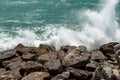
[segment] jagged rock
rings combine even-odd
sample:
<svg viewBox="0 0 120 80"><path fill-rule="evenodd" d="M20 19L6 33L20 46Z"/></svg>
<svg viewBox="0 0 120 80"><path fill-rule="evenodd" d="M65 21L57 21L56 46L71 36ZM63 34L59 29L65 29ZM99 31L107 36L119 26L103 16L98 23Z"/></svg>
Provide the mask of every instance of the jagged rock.
<svg viewBox="0 0 120 80"><path fill-rule="evenodd" d="M62 72L63 70L60 60L50 60L44 64L45 69L53 76L54 76Z"/></svg>
<svg viewBox="0 0 120 80"><path fill-rule="evenodd" d="M120 43L114 46L114 50L115 52L119 50L120 50Z"/></svg>
<svg viewBox="0 0 120 80"><path fill-rule="evenodd" d="M86 48L85 49L82 45L81 47L76 48L65 56L62 61L63 66L71 66L77 68L79 68L87 64L89 60L90 56L90 55L91 54L87 53Z"/></svg>
<svg viewBox="0 0 120 80"><path fill-rule="evenodd" d="M49 79L50 77L49 73L45 72L35 72L31 73L21 79L22 80L44 80L48 79L51 80Z"/></svg>
<svg viewBox="0 0 120 80"><path fill-rule="evenodd" d="M53 52L49 52L51 53L46 53L38 57L38 62L43 64L49 60L56 60L58 58L57 53Z"/></svg>
<svg viewBox="0 0 120 80"><path fill-rule="evenodd" d="M90 64L89 62L86 66L86 70L92 71L96 71L95 70L99 65L99 63L95 61L92 61L91 59Z"/></svg>
<svg viewBox="0 0 120 80"><path fill-rule="evenodd" d="M44 64L45 68L49 70L57 70L61 67L61 63L60 60L50 60Z"/></svg>
<svg viewBox="0 0 120 80"><path fill-rule="evenodd" d="M68 53L76 48L76 46L72 46L66 45L67 46L62 46L60 50L58 52L58 57L60 60L64 60L63 59Z"/></svg>
<svg viewBox="0 0 120 80"><path fill-rule="evenodd" d="M71 72L67 71L65 72L64 72L60 74L59 74L50 80L69 80L70 73Z"/></svg>
<svg viewBox="0 0 120 80"><path fill-rule="evenodd" d="M94 74L85 70L75 69L70 67L69 66L66 70L70 72L70 76L69 77L70 79L81 80L90 80L92 78L92 74Z"/></svg>
<svg viewBox="0 0 120 80"><path fill-rule="evenodd" d="M40 44L40 45L36 50L36 54L40 56L41 55L46 53L55 52L56 50L54 46L50 45Z"/></svg>
<svg viewBox="0 0 120 80"><path fill-rule="evenodd" d="M120 50L118 50L117 52L116 50L115 58L119 67L120 70Z"/></svg>
<svg viewBox="0 0 120 80"><path fill-rule="evenodd" d="M6 75L0 75L0 80L16 80L14 76Z"/></svg>
<svg viewBox="0 0 120 80"><path fill-rule="evenodd" d="M72 46L66 45L67 46L62 46L60 50L61 51L66 52L64 53L68 53L72 50L76 48L76 46Z"/></svg>
<svg viewBox="0 0 120 80"><path fill-rule="evenodd" d="M108 57L108 59L112 60L116 60L114 58L114 53L115 55L114 50L114 46L118 44L117 42L110 42L112 43L105 44L101 46L100 47L101 52L102 51L104 55Z"/></svg>
<svg viewBox="0 0 120 80"><path fill-rule="evenodd" d="M120 80L120 71L116 69L114 69L114 67L107 63L105 64L104 64L99 67L98 66L96 70L95 71L95 72L93 76L93 80Z"/></svg>
<svg viewBox="0 0 120 80"><path fill-rule="evenodd" d="M35 56L37 56L35 54L27 53L25 54L23 54L22 57L23 60L35 60Z"/></svg>
<svg viewBox="0 0 120 80"><path fill-rule="evenodd" d="M39 71L43 70L43 65L39 63L31 61L26 61L28 62L22 62L20 65L20 70L24 72L26 74L28 74L32 72Z"/></svg>
<svg viewBox="0 0 120 80"><path fill-rule="evenodd" d="M16 51L14 50L5 50L7 51L0 52L0 60L4 60L11 59L13 57L15 57L16 53Z"/></svg>
<svg viewBox="0 0 120 80"><path fill-rule="evenodd" d="M21 56L26 53L36 53L36 47L31 47L25 46L21 44L19 44L13 49L15 49L17 53Z"/></svg>
<svg viewBox="0 0 120 80"><path fill-rule="evenodd" d="M0 75L6 72L6 69L2 68L0 68Z"/></svg>
<svg viewBox="0 0 120 80"><path fill-rule="evenodd" d="M106 58L102 52L100 51L93 51L91 54L91 59L96 61L101 60L105 60Z"/></svg>
<svg viewBox="0 0 120 80"><path fill-rule="evenodd" d="M0 72L0 80L18 80L22 77L19 71L19 70L16 69L7 71L3 69L4 70L0 70L1 74Z"/></svg>
<svg viewBox="0 0 120 80"><path fill-rule="evenodd" d="M2 61L2 64L5 68L10 69L11 69L11 70L19 67L22 60L20 57L14 57L16 58L12 58L11 60Z"/></svg>

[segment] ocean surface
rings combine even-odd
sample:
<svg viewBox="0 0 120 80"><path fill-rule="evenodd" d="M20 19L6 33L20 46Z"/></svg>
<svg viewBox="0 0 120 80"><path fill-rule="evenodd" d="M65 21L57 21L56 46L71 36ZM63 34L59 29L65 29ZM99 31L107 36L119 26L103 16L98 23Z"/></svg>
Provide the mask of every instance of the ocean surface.
<svg viewBox="0 0 120 80"><path fill-rule="evenodd" d="M96 49L102 44L108 42L112 41L116 41L120 42L120 31L119 27L120 23L120 1L118 0L0 0L0 51L3 50L14 48L17 44L21 43L27 46L39 46L39 44L43 44L43 43L47 44L51 44L55 46L58 50L62 45L73 45L77 46L82 45L86 45L89 50Z"/></svg>

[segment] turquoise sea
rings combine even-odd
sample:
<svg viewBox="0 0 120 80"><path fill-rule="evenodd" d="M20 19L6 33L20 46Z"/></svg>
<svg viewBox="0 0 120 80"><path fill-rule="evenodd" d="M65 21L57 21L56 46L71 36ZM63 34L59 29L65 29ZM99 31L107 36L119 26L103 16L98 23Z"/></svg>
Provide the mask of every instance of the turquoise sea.
<svg viewBox="0 0 120 80"><path fill-rule="evenodd" d="M119 33L120 33L119 25L120 23L120 4L119 0L0 0L0 50L10 49L15 47L17 44L21 43L28 46L37 46L40 44L45 43L54 45L56 48L60 48L60 46L65 45L73 45L77 46L81 45L85 45L90 49L94 49L98 47L100 45L107 42L114 41L120 41Z"/></svg>

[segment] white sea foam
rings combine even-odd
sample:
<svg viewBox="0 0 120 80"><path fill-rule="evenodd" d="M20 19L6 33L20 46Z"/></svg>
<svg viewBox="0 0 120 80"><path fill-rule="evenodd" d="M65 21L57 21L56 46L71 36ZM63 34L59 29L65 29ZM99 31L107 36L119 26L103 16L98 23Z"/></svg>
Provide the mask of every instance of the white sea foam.
<svg viewBox="0 0 120 80"><path fill-rule="evenodd" d="M60 48L60 46L65 45L73 45L77 46L82 45L88 46L86 47L90 50L93 49L97 49L101 44L113 41L120 41L120 36L119 38L120 31L118 23L116 21L116 17L115 8L119 0L106 0L103 2L102 9L99 11L85 10L79 13L78 17L82 15L85 18L87 18L87 20L82 27L81 33L80 31L76 31L66 28L65 27L65 26L58 27L57 25L49 25L45 26L42 28L37 28L33 30L19 30L15 32L18 34L16 37L12 37L10 36L6 33L2 32L0 36L0 49L2 50L9 49L14 47L19 43L21 43L28 46L37 46L42 43L52 44L53 45L57 47L55 48ZM43 36L42 37L37 35L35 32L37 29L37 31L43 29L44 29L45 33L41 35Z"/></svg>

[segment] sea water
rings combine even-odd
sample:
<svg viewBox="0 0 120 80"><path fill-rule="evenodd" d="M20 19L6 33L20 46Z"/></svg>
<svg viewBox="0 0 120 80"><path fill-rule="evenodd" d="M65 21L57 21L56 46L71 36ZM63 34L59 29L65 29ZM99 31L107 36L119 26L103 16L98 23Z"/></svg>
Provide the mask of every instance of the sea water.
<svg viewBox="0 0 120 80"><path fill-rule="evenodd" d="M85 45L90 50L96 49L102 44L113 41L117 41L120 42L120 31L119 27L120 21L120 4L119 0L0 0L0 50L4 50L14 48L17 44L21 43L27 46L39 46L39 44L51 44L55 46L59 50L60 46L67 45L75 45L73 46Z"/></svg>

